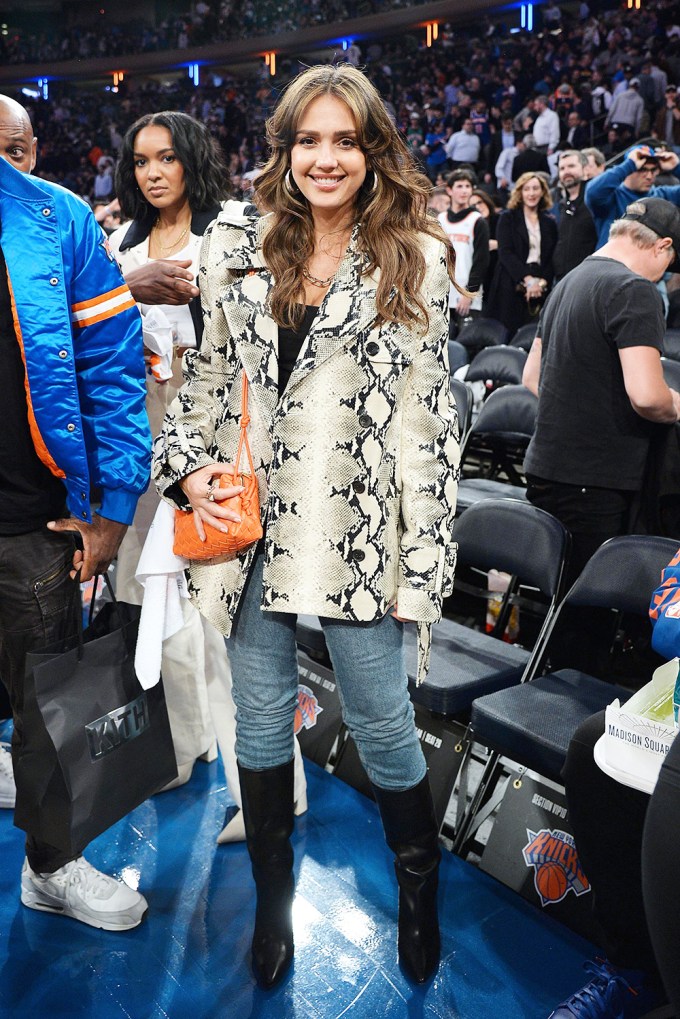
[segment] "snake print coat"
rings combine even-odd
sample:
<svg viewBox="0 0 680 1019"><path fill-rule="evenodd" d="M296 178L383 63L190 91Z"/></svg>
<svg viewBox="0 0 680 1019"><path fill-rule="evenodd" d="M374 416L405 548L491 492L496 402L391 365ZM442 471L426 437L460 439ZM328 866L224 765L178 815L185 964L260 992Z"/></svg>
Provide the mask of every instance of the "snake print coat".
<svg viewBox="0 0 680 1019"><path fill-rule="evenodd" d="M430 625L440 618L442 598L452 587L456 549L452 537L459 459L456 413L450 394L447 350L449 281L446 270L444 245L426 235L419 236L428 266L423 288L430 318L428 332L393 322L375 326L378 271L363 275L364 259L357 246L358 227L302 347L285 392L278 398L277 326L266 309L273 277L261 257L261 241L269 220L235 215L230 202L205 235L199 277L205 325L202 349L186 354L185 383L169 411L155 445L154 476L161 495L187 509L178 481L189 472L214 462L233 462L238 438L242 369L249 379L249 440L258 479L262 512L266 527L262 609L360 621L378 620L398 601L399 614L419 622L419 680L424 676L429 660ZM255 552L253 548L232 559L189 564L189 588L201 612L225 635L229 633Z"/></svg>

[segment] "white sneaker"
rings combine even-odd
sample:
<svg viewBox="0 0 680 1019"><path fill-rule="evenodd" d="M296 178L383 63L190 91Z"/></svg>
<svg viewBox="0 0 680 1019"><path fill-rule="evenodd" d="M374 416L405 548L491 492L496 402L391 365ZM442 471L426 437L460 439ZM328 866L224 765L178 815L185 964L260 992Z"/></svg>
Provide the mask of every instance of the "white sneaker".
<svg viewBox="0 0 680 1019"><path fill-rule="evenodd" d="M31 908L72 917L94 927L112 931L128 930L137 926L142 920L148 908L145 898L126 884L98 871L81 856L53 873L44 875L33 872L26 859L23 866L21 881L21 900L24 905Z"/></svg>
<svg viewBox="0 0 680 1019"><path fill-rule="evenodd" d="M8 743L0 743L0 808L14 809L15 805L16 791L11 756Z"/></svg>

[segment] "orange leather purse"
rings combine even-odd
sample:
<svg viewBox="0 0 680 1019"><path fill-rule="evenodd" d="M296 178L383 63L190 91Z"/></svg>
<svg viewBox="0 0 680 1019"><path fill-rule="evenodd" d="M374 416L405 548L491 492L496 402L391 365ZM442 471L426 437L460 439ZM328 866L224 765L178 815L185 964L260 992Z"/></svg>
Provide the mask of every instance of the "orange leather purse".
<svg viewBox="0 0 680 1019"><path fill-rule="evenodd" d="M206 540L202 542L196 530L192 511L176 510L173 551L177 555L192 560L205 560L226 556L232 556L244 551L263 536L263 529L261 524L258 485L247 437L247 427L250 420L247 409L248 399L248 381L244 371L242 377L242 399L239 442L235 462L235 473L226 472L219 476L219 487L224 488L241 483L245 489L235 497L220 501L219 504L237 512L241 518L240 522L226 521L227 534L204 522ZM249 463L249 473L237 472L244 449Z"/></svg>

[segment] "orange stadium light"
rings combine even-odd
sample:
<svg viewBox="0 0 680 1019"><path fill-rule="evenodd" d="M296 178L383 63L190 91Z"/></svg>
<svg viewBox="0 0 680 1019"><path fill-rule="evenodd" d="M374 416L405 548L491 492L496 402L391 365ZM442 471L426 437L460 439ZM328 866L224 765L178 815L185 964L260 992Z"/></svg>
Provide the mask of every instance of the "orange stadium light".
<svg viewBox="0 0 680 1019"><path fill-rule="evenodd" d="M273 76L276 74L276 55L274 51L265 53L265 64L269 67L270 75Z"/></svg>
<svg viewBox="0 0 680 1019"><path fill-rule="evenodd" d="M431 23L426 23L426 45L429 49L434 44L432 43L438 39L438 22L433 22Z"/></svg>
<svg viewBox="0 0 680 1019"><path fill-rule="evenodd" d="M628 9L633 9L639 10L641 7L641 0L627 0Z"/></svg>

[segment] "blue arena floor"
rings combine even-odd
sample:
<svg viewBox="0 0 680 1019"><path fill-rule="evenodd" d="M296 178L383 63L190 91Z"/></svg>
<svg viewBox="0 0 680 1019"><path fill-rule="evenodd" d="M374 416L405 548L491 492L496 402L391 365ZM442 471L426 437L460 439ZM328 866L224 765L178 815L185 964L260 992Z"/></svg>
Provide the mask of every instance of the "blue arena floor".
<svg viewBox="0 0 680 1019"><path fill-rule="evenodd" d="M467 863L444 852L441 899L443 960L435 980L423 989L409 985L396 963L396 889L375 805L334 777L307 763L310 811L298 820L295 838L298 884L295 912L296 956L293 972L281 986L268 993L256 989L248 963L255 897L245 846L215 846L228 798L220 765L198 763L188 785L153 798L90 846L87 856L95 865L140 887L150 902L149 916L138 929L116 935L22 907L18 898L23 839L7 810L0 811L0 1019L83 1017L90 1019L392 1019L545 1019L556 1002L583 983L582 961L591 956L593 947Z"/></svg>

